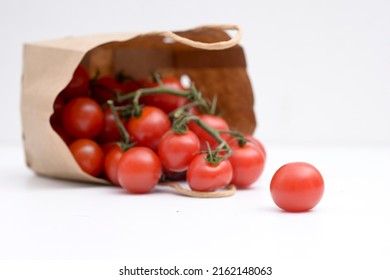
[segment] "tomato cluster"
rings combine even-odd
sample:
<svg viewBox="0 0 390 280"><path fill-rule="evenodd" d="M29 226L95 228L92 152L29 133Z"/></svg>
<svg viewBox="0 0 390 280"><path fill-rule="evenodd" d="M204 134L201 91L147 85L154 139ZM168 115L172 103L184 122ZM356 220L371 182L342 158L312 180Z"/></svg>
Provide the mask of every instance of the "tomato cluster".
<svg viewBox="0 0 390 280"><path fill-rule="evenodd" d="M251 136L232 131L222 117L213 114L209 101L203 98L193 85L189 90L182 86L179 79L172 77L160 77L154 74L154 80L135 80L122 76L107 76L90 78L87 72L82 66L78 66L70 82L58 95L53 105L54 111L50 120L52 127L69 147L72 154L82 170L90 175L106 179L132 193L148 193L162 180L186 179L190 188L194 191L207 192L218 190L232 183L238 188L246 188L255 182L263 172L266 155L263 145Z"/></svg>

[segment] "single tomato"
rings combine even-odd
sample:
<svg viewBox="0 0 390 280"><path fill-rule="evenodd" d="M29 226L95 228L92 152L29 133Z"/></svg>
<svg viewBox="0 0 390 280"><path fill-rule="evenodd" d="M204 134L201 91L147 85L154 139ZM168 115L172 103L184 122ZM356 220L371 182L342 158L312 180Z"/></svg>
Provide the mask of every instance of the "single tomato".
<svg viewBox="0 0 390 280"><path fill-rule="evenodd" d="M173 131L168 131L161 139L158 146L158 154L163 165L165 169L170 171L177 172L181 172L187 170L189 165L191 161L200 151L200 143L198 138L192 131L188 130L185 133L179 134Z"/></svg>
<svg viewBox="0 0 390 280"><path fill-rule="evenodd" d="M270 185L270 189L272 197L276 205L282 209L289 212L300 212L307 211L313 208L318 204L322 197L324 192L324 181L321 174L313 165L303 162L294 162L281 166L275 173L272 178Z"/></svg>
<svg viewBox="0 0 390 280"><path fill-rule="evenodd" d="M75 138L89 138L91 139L97 136L102 131L104 124L104 116L102 110L98 104L92 99L87 97L79 97L72 100L64 106L62 113L62 124L66 132L71 136Z"/></svg>
<svg viewBox="0 0 390 280"><path fill-rule="evenodd" d="M262 151L261 151L256 147L248 142L243 146L235 145L230 145L232 152L231 156L228 159L232 166L233 170L233 177L231 183L240 188L245 188L256 182L261 175L263 171L265 163L265 157Z"/></svg>
<svg viewBox="0 0 390 280"><path fill-rule="evenodd" d="M82 170L90 175L95 176L99 176L103 168L104 158L104 154L99 145L95 141L88 139L79 139L70 144L69 148L76 161Z"/></svg>
<svg viewBox="0 0 390 280"><path fill-rule="evenodd" d="M142 109L141 115L137 117L131 117L127 124L127 132L131 135L138 146L145 146L150 148L155 151L156 151L161 138L166 132L170 130L171 124L167 114L160 109L155 107L147 106Z"/></svg>
<svg viewBox="0 0 390 280"><path fill-rule="evenodd" d="M118 163L117 174L119 185L130 193L141 194L150 192L157 184L162 174L162 168L161 163L158 157L151 149L144 147L134 147L124 153Z"/></svg>
<svg viewBox="0 0 390 280"><path fill-rule="evenodd" d="M206 160L206 154L200 154L195 157L191 162L188 168L187 173L187 181L191 189L195 191L208 192L214 191L225 187L231 182L233 174L232 166L228 160L223 160L216 164L211 163Z"/></svg>

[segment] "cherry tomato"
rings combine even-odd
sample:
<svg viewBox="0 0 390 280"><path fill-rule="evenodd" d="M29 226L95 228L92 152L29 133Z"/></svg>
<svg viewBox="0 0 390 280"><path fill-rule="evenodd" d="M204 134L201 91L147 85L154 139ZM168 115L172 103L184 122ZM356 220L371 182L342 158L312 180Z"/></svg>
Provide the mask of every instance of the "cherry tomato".
<svg viewBox="0 0 390 280"><path fill-rule="evenodd" d="M66 102L67 102L76 97L84 96L88 96L90 95L89 88L89 77L88 73L84 67L80 66L78 66L75 70L75 71L71 80L65 88L60 92L59 96Z"/></svg>
<svg viewBox="0 0 390 280"><path fill-rule="evenodd" d="M117 176L120 186L131 193L141 194L150 192L158 182L162 174L162 168L161 163L158 157L151 149L144 147L134 147L124 153L119 162L117 172Z"/></svg>
<svg viewBox="0 0 390 280"><path fill-rule="evenodd" d="M190 130L194 132L198 137L200 141L201 145L201 150L206 151L207 151L207 142L210 146L212 150L213 149L217 147L218 143L209 133L199 126L194 122L190 122L188 126ZM228 125L224 119L218 116L204 114L198 116L200 119L202 121L207 125L215 129L220 130L229 130L229 126ZM226 141L231 137L227 134L221 134L221 137Z"/></svg>
<svg viewBox="0 0 390 280"><path fill-rule="evenodd" d="M111 111L109 107L108 108L107 106L103 112L104 116L104 124L102 129L100 133L97 137L97 141L100 143L104 143L113 142L119 141L121 139L121 135L117 125L115 121L115 118ZM121 120L124 126L126 121L122 120Z"/></svg>
<svg viewBox="0 0 390 280"><path fill-rule="evenodd" d="M107 101L116 97L115 91L116 92L120 93L118 94L123 94L125 91L124 85L119 83L114 76L104 76L96 80L92 87L92 98L96 100L99 104L103 104L107 102Z"/></svg>
<svg viewBox="0 0 390 280"><path fill-rule="evenodd" d="M191 162L188 168L187 173L187 181L191 189L195 191L208 192L223 188L231 182L233 174L233 170L231 165L228 160L224 160L217 164L212 164L206 161L206 154L200 154L195 157Z"/></svg>
<svg viewBox="0 0 390 280"><path fill-rule="evenodd" d="M93 176L99 176L103 168L104 154L99 145L95 141L88 139L79 139L70 144L69 148L75 159L78 164L83 171Z"/></svg>
<svg viewBox="0 0 390 280"><path fill-rule="evenodd" d="M104 116L102 110L98 104L92 99L87 97L79 97L72 100L63 108L62 115L62 123L65 131L71 136L77 138L94 138L100 133L103 128L104 122Z"/></svg>
<svg viewBox="0 0 390 280"><path fill-rule="evenodd" d="M233 177L231 183L240 188L244 188L249 186L255 182L259 178L263 171L265 163L265 157L262 151L261 151L255 146L247 142L242 148L238 144L234 145L230 145L232 151L232 155L228 159L232 166L233 170Z"/></svg>
<svg viewBox="0 0 390 280"><path fill-rule="evenodd" d="M127 124L127 130L129 134L133 137L135 142L140 146L145 146L150 148L155 151L156 151L161 138L166 132L170 130L171 126L170 121L168 117L161 109L151 106L147 106L142 109L142 114L138 117L131 117Z"/></svg>
<svg viewBox="0 0 390 280"><path fill-rule="evenodd" d="M188 130L185 133L179 134L173 131L169 131L162 137L158 146L158 154L163 165L166 170L177 172L181 172L187 170L188 166L193 158L200 152L200 143L198 138L192 131Z"/></svg>
<svg viewBox="0 0 390 280"><path fill-rule="evenodd" d="M270 186L271 195L276 205L282 209L289 212L297 212L308 211L317 205L323 196L324 188L324 181L322 176L318 170L313 166L304 162L292 162L294 163L289 163L279 168L273 176Z"/></svg>
<svg viewBox="0 0 390 280"><path fill-rule="evenodd" d="M141 103L151 106L157 107L163 110L167 114L190 102L185 97L177 96L171 94L161 93L157 94L153 94L144 96L140 99ZM173 77L164 77L162 80L162 84L166 87L175 90L179 90L183 91L185 90L178 79ZM153 83L150 87L157 87L158 85L157 83Z"/></svg>
<svg viewBox="0 0 390 280"><path fill-rule="evenodd" d="M118 186L119 186L119 182L117 174L118 166L119 162L123 155L123 151L122 150L118 145L114 145L108 152L105 157L104 162L104 171L108 179L114 184Z"/></svg>

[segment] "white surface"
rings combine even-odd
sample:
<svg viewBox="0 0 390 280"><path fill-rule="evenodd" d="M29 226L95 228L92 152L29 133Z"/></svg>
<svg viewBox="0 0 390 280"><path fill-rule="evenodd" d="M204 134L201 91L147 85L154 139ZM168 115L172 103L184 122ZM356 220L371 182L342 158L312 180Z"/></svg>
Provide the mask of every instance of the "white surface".
<svg viewBox="0 0 390 280"><path fill-rule="evenodd" d="M359 1L232 1L217 1L199 0L195 2L178 0L164 1L83 1L16 0L0 2L1 65L0 142L0 259L78 260L83 259L126 259L162 262L172 260L214 264L219 259L223 265L239 263L237 259L275 266L275 279L346 279L390 279L388 266L390 247L389 213L390 119L390 2L386 0ZM232 23L240 25L244 30L243 44L247 55L248 69L255 92L257 118L259 122L257 133L268 148L269 159L264 175L255 189L241 192L231 198L212 200L191 199L167 193L162 189L148 196L128 196L118 189L67 182L38 177L24 167L22 149L5 146L22 142L19 109L22 56L22 43L67 36L94 33L166 29L179 30L207 23ZM326 188L323 200L315 210L305 214L290 214L279 211L273 204L267 187L274 171L286 162L298 160L307 161L315 165L324 175ZM7 266L11 274L22 271L20 262L13 265L0 265L0 276ZM41 276L47 264L43 262L35 268L36 275ZM36 279L60 279L58 275ZM299 148L307 143L313 148ZM28 279L28 270L26 276L12 279ZM27 263L32 269L36 264Z"/></svg>
<svg viewBox="0 0 390 280"><path fill-rule="evenodd" d="M342 275L346 276L381 275L380 279L388 279L390 272L384 268L390 259L389 197L390 193L388 171L390 164L390 148L349 148L335 147L305 148L292 147L268 147L268 160L265 172L254 188L239 192L231 198L217 199L196 199L179 196L161 187L151 194L138 196L127 194L119 188L83 184L38 177L24 167L22 152L20 148L1 147L0 170L0 259L17 260L27 259L48 260L81 260L85 259L100 260L124 259L163 262L168 260L197 261L205 264L219 261L226 265L232 261L249 260L256 264L267 263L287 275L286 267L295 266L296 270L289 279L297 279L304 271L314 267L323 270L323 274L308 274L309 279L321 279L321 275ZM281 211L273 204L269 191L269 182L276 169L288 161L307 161L316 166L322 173L325 181L325 194L318 207L307 213L292 214ZM360 265L371 269L357 269Z"/></svg>
<svg viewBox="0 0 390 280"><path fill-rule="evenodd" d="M265 143L294 144L362 144L367 145L390 144L390 130L388 124L390 117L390 51L390 1L386 0L272 1L235 0L218 1L200 0L195 2L179 0L158 1L94 0L83 1L75 0L61 1L39 0L2 0L0 4L0 33L2 37L0 78L2 86L0 95L5 102L0 102L0 128L7 128L7 133L1 135L0 143L11 143L20 142L19 99L22 58L22 43L74 35L106 32L139 31L166 29L180 30L208 23L232 23L240 25L244 31L242 44L246 51L249 72L256 95L256 111L259 124L258 131Z"/></svg>

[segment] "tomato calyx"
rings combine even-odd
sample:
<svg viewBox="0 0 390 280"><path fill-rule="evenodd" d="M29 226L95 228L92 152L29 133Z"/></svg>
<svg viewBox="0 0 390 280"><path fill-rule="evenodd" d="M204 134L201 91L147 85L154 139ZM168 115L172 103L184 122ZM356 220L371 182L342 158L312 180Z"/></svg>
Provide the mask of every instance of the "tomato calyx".
<svg viewBox="0 0 390 280"><path fill-rule="evenodd" d="M219 144L213 151L211 148L208 142L207 145L207 155L205 158L209 163L215 165L228 158L231 156L232 151L230 147L224 139L220 136L220 132L217 130L209 126L200 119L199 117L195 116L187 115L186 119L188 123L190 121L191 121L195 123L209 134L212 138L216 140Z"/></svg>
<svg viewBox="0 0 390 280"><path fill-rule="evenodd" d="M112 100L108 100L107 103L114 117L115 122L119 130L121 137L121 141L116 143L122 149L122 151L126 151L132 147L136 145L135 144L121 121L117 113L117 108L115 108L114 103Z"/></svg>
<svg viewBox="0 0 390 280"><path fill-rule="evenodd" d="M183 112L181 112L177 117L173 119L172 126L172 130L177 134L183 134L188 131L188 125L187 127L188 119L188 115Z"/></svg>
<svg viewBox="0 0 390 280"><path fill-rule="evenodd" d="M238 131L232 130L234 131L226 130L219 130L219 133L225 134L229 134L236 140L239 147L244 147L249 140L247 139L246 138L243 134Z"/></svg>

